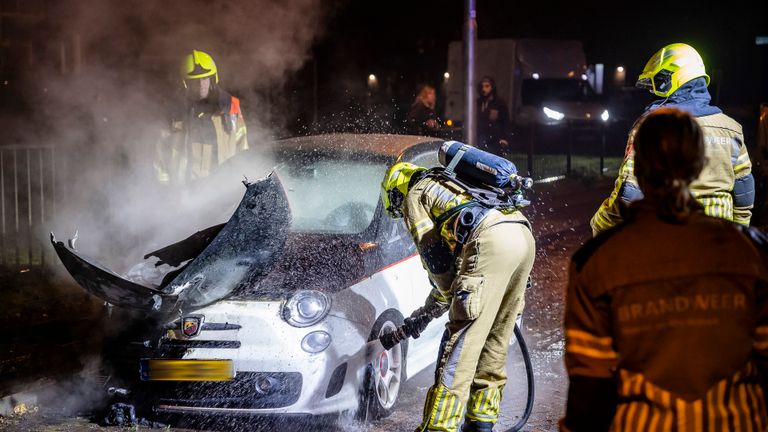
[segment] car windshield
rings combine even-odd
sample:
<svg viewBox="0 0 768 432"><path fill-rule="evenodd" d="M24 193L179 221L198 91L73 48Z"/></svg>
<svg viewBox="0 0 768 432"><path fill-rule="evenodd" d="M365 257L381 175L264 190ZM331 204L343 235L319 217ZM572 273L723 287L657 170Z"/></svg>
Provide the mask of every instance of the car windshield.
<svg viewBox="0 0 768 432"><path fill-rule="evenodd" d="M536 106L546 102L558 101L567 102L580 102L594 100L594 92L587 81L576 79L525 79L522 84L521 95L523 105L532 105Z"/></svg>
<svg viewBox="0 0 768 432"><path fill-rule="evenodd" d="M314 152L308 153L294 152L278 152L275 170L283 186L290 205L292 220L291 230L295 232L308 233L337 233L350 234L362 232L371 224L380 196L380 183L389 162L385 158L368 155L334 152Z"/></svg>

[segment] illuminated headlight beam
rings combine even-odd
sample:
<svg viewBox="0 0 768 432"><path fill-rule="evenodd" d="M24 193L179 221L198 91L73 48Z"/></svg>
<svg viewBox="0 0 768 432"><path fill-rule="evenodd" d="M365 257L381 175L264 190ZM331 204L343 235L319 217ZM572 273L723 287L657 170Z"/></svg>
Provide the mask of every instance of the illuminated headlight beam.
<svg viewBox="0 0 768 432"><path fill-rule="evenodd" d="M565 116L565 114L551 109L547 107L543 107L543 111L546 116L551 119L556 120L562 120Z"/></svg>

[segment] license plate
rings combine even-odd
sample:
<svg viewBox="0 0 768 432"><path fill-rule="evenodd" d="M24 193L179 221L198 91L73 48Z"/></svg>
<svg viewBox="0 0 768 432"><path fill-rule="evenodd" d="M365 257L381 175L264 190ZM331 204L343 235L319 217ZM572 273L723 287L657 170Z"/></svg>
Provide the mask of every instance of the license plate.
<svg viewBox="0 0 768 432"><path fill-rule="evenodd" d="M228 381L234 378L234 370L232 360L181 360L159 359L142 359L140 362L140 375L142 380L147 381Z"/></svg>

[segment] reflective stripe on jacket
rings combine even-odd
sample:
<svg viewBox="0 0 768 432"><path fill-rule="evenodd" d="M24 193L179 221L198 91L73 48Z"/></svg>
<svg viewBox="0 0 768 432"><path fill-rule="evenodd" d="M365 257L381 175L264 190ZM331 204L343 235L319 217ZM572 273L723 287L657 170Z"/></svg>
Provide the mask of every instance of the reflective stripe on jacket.
<svg viewBox="0 0 768 432"><path fill-rule="evenodd" d="M691 192L703 206L707 215L734 221L743 225L749 225L753 205L754 187L751 171L752 165L744 141L741 125L731 118L721 113L695 118L704 133L706 162L701 174L690 186ZM634 172L634 152L633 143L639 121L629 134L626 153L611 195L604 201L590 221L594 236L620 223L622 219L620 207L642 197ZM738 201L734 205L734 189L742 185L747 189L743 194L749 198Z"/></svg>
<svg viewBox="0 0 768 432"><path fill-rule="evenodd" d="M571 430L605 430L589 424L602 415L611 422L611 431L704 431L709 430L768 431L764 394L760 379L768 370L768 275L765 246L751 240L738 225L697 212L682 224L665 223L657 218L654 210L641 202L633 205L631 220L589 241L574 255L571 265L565 313L566 365L571 382L569 409L564 422ZM615 405L594 402L607 392L615 392Z"/></svg>
<svg viewBox="0 0 768 432"><path fill-rule="evenodd" d="M183 120L174 120L169 131L163 131L161 138L157 144L156 155L154 164L157 178L162 183L180 183L208 176L219 165L237 153L248 149L247 133L239 99L219 89L221 94L218 106L219 112L197 112L198 119L193 119L189 113ZM191 125L200 119L199 124Z"/></svg>
<svg viewBox="0 0 768 432"><path fill-rule="evenodd" d="M450 299L450 288L454 275L451 268L456 242L455 238L457 214L450 217L440 226L436 226L435 222L440 216L461 204L471 201L472 197L459 186L449 180L428 176L418 182L408 191L403 206L403 210L405 223L418 249L425 267L429 271L431 280L438 285L438 291L433 290L433 296L442 302ZM503 220L518 221L527 221L524 215L516 209L501 208L490 212L503 213ZM436 272L433 263L427 263L429 255L435 255L434 249L443 249L438 258L445 261L445 271Z"/></svg>

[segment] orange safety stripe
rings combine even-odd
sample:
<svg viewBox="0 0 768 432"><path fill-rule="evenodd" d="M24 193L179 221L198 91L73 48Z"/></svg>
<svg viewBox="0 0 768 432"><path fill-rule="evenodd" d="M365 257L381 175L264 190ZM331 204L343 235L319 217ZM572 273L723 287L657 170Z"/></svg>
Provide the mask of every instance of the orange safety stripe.
<svg viewBox="0 0 768 432"><path fill-rule="evenodd" d="M231 98L230 110L229 113L233 115L239 115L240 111L240 103L239 99L233 96Z"/></svg>

